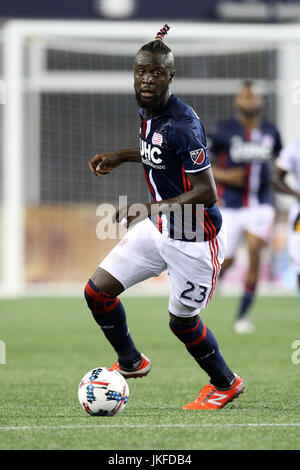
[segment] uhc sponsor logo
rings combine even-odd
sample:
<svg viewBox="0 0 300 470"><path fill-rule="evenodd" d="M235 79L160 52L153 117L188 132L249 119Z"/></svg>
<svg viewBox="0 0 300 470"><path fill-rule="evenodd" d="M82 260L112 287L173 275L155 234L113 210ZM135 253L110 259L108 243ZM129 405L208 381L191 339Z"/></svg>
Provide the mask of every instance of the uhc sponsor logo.
<svg viewBox="0 0 300 470"><path fill-rule="evenodd" d="M157 156L162 153L160 149L157 147L153 147L149 144L141 139L140 140L140 155L141 153L143 163L149 164L151 163L157 165L161 163L162 163L162 159Z"/></svg>
<svg viewBox="0 0 300 470"><path fill-rule="evenodd" d="M190 155L194 163L195 164L200 165L204 162L205 158L205 153L203 148L199 149L198 149L191 151L190 150Z"/></svg>

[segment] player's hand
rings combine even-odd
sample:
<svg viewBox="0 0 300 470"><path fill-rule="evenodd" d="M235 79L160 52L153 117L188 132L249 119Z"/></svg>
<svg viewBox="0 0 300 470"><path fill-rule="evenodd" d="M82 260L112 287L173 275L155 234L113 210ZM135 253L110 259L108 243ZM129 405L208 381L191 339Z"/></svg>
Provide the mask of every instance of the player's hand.
<svg viewBox="0 0 300 470"><path fill-rule="evenodd" d="M240 167L236 167L238 168L234 168L226 170L225 170L224 174L226 175L226 179L225 184L239 188L243 187L245 183L245 170Z"/></svg>
<svg viewBox="0 0 300 470"><path fill-rule="evenodd" d="M122 162L119 156L118 152L113 152L111 153L100 153L95 155L89 162L89 167L92 173L99 177L110 173L113 169L122 164Z"/></svg>
<svg viewBox="0 0 300 470"><path fill-rule="evenodd" d="M133 204L121 207L120 209L115 212L112 219L113 223L119 223L126 228L128 228L143 220L148 216L150 204Z"/></svg>

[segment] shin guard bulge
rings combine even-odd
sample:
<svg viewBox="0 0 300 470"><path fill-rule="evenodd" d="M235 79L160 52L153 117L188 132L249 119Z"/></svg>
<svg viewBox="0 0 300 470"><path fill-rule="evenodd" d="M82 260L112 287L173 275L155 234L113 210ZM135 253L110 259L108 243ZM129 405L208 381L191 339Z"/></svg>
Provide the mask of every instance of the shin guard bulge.
<svg viewBox="0 0 300 470"><path fill-rule="evenodd" d="M89 280L85 288L84 292L87 303L97 324L100 326L104 334L117 353L119 362L124 368L131 368L142 359L140 352L136 348L130 335L126 320L126 314L122 303L118 297L114 297L107 294L95 286L93 282Z"/></svg>

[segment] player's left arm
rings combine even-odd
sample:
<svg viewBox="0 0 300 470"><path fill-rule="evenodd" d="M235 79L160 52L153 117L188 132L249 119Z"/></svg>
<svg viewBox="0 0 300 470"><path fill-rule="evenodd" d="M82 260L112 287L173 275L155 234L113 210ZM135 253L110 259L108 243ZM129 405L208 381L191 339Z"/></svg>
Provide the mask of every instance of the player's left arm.
<svg viewBox="0 0 300 470"><path fill-rule="evenodd" d="M206 206L210 206L217 202L217 191L211 167L199 172L186 174L192 186L192 189L173 198L152 203L152 212L154 209L154 213L167 212L174 204L178 204L182 207L186 204L196 205L197 204L202 204Z"/></svg>

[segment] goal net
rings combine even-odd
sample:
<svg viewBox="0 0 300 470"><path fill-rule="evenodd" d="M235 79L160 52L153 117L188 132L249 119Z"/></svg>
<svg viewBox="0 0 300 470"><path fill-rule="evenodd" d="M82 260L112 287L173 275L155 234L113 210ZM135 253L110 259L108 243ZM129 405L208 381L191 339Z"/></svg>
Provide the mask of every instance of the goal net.
<svg viewBox="0 0 300 470"><path fill-rule="evenodd" d="M102 203L118 205L119 195L127 196L129 202L148 202L148 194L141 165L126 163L108 176L100 178L93 176L88 167L89 160L97 153L138 146L139 117L133 90L133 58L138 49L152 38L161 25L156 23L33 21L13 21L5 24L2 33L0 56L1 103L0 116L3 132L1 155L3 163L0 174L2 191L1 196L0 236L1 242L1 285L3 293L22 294L27 292L54 293L81 292L81 288L103 258L118 240L97 238L98 208ZM265 96L265 117L279 126L284 144L298 137L300 109L293 99L297 80L300 76L300 68L295 58L299 56L300 34L294 26L187 24L173 24L166 41L175 54L176 74L171 90L195 109L208 132L217 121L230 117L234 114L233 99L244 79L252 79ZM282 262L289 269L285 254L285 223L289 200L279 198L277 206L279 215L272 242L262 267L264 282L277 282L285 288L287 284L282 275ZM234 272L233 285L241 279L245 271L246 261L242 255ZM165 284L165 276L152 284L159 293Z"/></svg>

